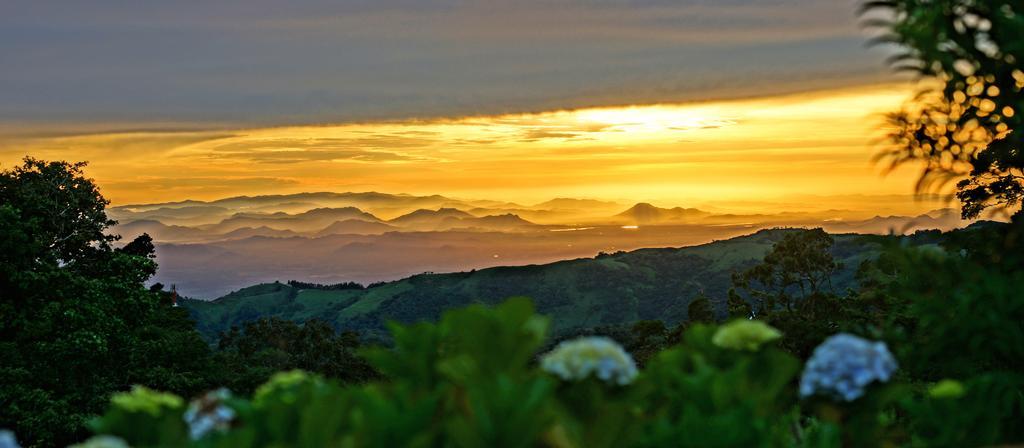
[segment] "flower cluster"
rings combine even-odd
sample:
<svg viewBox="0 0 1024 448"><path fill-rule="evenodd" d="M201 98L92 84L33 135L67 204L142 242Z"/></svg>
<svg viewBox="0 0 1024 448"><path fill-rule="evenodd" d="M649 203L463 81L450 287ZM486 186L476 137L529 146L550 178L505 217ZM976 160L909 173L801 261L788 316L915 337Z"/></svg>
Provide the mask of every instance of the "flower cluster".
<svg viewBox="0 0 1024 448"><path fill-rule="evenodd" d="M184 404L182 399L176 395L155 391L142 386L134 386L130 392L116 394L111 398L111 402L116 406L130 412L143 412L156 416L160 414L162 407L177 408Z"/></svg>
<svg viewBox="0 0 1024 448"><path fill-rule="evenodd" d="M600 380L610 384L625 385L631 383L639 373L632 357L617 343L606 337L584 337L560 343L554 350L542 356L541 368L545 371L555 375L566 381L578 381L594 376Z"/></svg>
<svg viewBox="0 0 1024 448"><path fill-rule="evenodd" d="M897 367L896 361L883 342L874 342L849 334L841 333L830 337L817 347L805 367L800 383L800 396L805 397L817 394L829 396L849 402L863 396L868 385L874 381L883 382L888 381Z"/></svg>
<svg viewBox="0 0 1024 448"><path fill-rule="evenodd" d="M210 392L191 402L183 417L189 428L190 437L194 440L198 440L213 430L223 431L228 429L236 416L235 411L223 403L232 396L227 389L221 388Z"/></svg>
<svg viewBox="0 0 1024 448"><path fill-rule="evenodd" d="M719 347L736 350L757 351L762 344L778 339L783 335L780 331L758 320L744 320L733 321L721 326L712 337L712 343Z"/></svg>

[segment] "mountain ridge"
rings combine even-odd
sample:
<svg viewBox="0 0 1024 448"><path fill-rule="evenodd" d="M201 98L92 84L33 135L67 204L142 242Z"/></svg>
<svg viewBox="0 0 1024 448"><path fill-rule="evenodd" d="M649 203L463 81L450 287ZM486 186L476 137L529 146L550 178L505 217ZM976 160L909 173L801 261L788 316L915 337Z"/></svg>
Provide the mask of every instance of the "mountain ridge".
<svg viewBox="0 0 1024 448"><path fill-rule="evenodd" d="M555 333L593 325L625 323L645 319L660 319L671 323L686 320L688 304L700 293L710 297L715 313L723 315L732 274L756 264L783 235L796 229L770 229L739 237L679 248L654 248L520 266L503 266L443 274L423 273L357 290L329 291L293 288L281 283L255 285L227 294L212 301L187 301L186 305L206 336L213 339L217 333L258 317L277 317L299 321L314 318L326 320L340 330L353 330L383 335L385 320L411 322L436 319L444 310L472 303L496 303L510 296L527 296L533 298L539 311L552 316ZM916 237L834 234L836 245L832 252L844 266L832 281L838 293L855 284L854 273L862 261L877 256L887 238L901 238L914 242Z"/></svg>

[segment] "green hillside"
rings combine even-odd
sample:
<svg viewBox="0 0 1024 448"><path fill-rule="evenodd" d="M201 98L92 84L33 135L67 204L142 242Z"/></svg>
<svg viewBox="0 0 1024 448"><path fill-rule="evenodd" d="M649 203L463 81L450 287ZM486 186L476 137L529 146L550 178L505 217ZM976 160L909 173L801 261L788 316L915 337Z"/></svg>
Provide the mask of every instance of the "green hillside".
<svg viewBox="0 0 1024 448"><path fill-rule="evenodd" d="M686 320L688 303L701 291L711 299L716 313L724 316L726 295L731 283L731 274L757 263L788 230L762 230L751 235L685 248L644 249L540 265L501 267L451 274L423 274L365 289L339 290L300 289L283 283L261 284L243 289L213 301L185 301L203 334L211 338L235 325L262 317L274 316L299 321L317 318L333 323L339 329L362 331L366 335L382 334L386 320L405 322L438 319L444 310L476 302L495 303L512 296L526 296L533 299L539 312L553 317L553 329L556 334L578 328L656 319L673 323ZM861 261L878 253L882 236L835 235L834 255L845 266L832 281L836 292L841 293L854 282L853 275Z"/></svg>

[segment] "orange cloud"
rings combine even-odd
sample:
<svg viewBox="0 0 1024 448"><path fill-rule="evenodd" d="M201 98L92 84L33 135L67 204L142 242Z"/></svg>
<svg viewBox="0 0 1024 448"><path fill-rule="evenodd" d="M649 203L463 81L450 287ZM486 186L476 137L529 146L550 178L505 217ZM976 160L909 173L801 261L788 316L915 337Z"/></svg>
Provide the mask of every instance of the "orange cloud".
<svg viewBox="0 0 1024 448"><path fill-rule="evenodd" d="M421 121L417 120L212 131L190 131L34 136L0 146L0 163L9 166L26 154L43 158L91 161L90 172L115 203L208 199L230 195L359 190L455 195L526 202L565 196L652 201L680 205L793 197L797 195L909 195L915 172L902 171L883 179L869 161L873 152L869 142L879 135L880 113L893 109L907 98L908 88L884 85L757 99L687 104L649 105Z"/></svg>

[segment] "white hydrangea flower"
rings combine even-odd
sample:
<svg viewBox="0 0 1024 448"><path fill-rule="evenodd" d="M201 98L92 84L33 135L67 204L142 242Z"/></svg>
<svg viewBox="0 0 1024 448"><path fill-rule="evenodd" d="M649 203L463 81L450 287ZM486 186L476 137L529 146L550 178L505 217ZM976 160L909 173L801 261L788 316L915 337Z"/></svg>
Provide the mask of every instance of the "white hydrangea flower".
<svg viewBox="0 0 1024 448"><path fill-rule="evenodd" d="M609 384L626 385L632 382L639 373L632 357L617 343L607 337L584 337L568 341L563 341L550 352L544 355L541 360L541 368L545 371L555 375L566 381L580 381L592 376Z"/></svg>
<svg viewBox="0 0 1024 448"><path fill-rule="evenodd" d="M0 448L21 448L13 432L9 430L0 430Z"/></svg>
<svg viewBox="0 0 1024 448"><path fill-rule="evenodd" d="M223 403L232 395L225 387L209 392L191 402L183 417L189 428L190 435L193 440L197 440L203 437L211 431L216 430L222 431L228 429L236 416L235 411Z"/></svg>
<svg viewBox="0 0 1024 448"><path fill-rule="evenodd" d="M817 394L825 395L845 401L852 401L864 395L867 386L873 382L885 382L889 380L897 368L897 363L884 342L874 342L849 334L842 333L830 337L817 347L805 367L800 383L800 396L805 397Z"/></svg>

